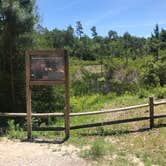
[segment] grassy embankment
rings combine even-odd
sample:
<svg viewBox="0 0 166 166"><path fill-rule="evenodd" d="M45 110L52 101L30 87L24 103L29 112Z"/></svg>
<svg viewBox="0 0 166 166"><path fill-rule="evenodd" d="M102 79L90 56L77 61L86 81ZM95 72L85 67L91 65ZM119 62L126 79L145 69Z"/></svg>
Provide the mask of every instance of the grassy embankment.
<svg viewBox="0 0 166 166"><path fill-rule="evenodd" d="M166 125L166 118L155 120L155 128L151 130L148 129L149 125L149 121L145 121L122 124L109 126L97 127L89 129L82 129L71 131L71 135L69 140L66 144L70 143L80 147L81 150L80 155L85 158L91 161L97 162L104 165L137 165L141 164L148 165L166 165L166 128L162 126ZM71 95L71 111L76 112L93 111L103 109L112 108L116 108L146 103L148 103L148 96L155 96L155 99L161 98L160 91L165 92L165 88L157 87L159 88L152 88L148 90L142 89L135 93L135 94L127 92L121 95L111 92L105 95L97 93L92 93L85 95ZM148 109L140 109L119 113L111 113L102 115L98 115L75 117L71 117L71 125L87 124L87 123L108 121L127 118L138 117L142 115L149 115ZM60 132L37 132L33 131L33 137L36 138L52 139L59 138L63 138L64 134ZM14 128L11 122L8 132L8 137L19 138L23 139L27 137L24 132L20 129L18 125ZM50 125L53 126L63 126L63 117L56 120L56 124L51 122ZM156 107L155 113L161 113L166 111L166 105ZM78 70L78 66L74 66L70 69L74 72ZM46 124L42 122L41 126L46 126Z"/></svg>
<svg viewBox="0 0 166 166"><path fill-rule="evenodd" d="M66 144L73 144L77 146L81 149L80 155L85 158L91 161L92 160L101 164L105 165L109 164L118 165L136 165L142 163L146 165L165 165L166 159L165 147L166 143L166 128L162 126L166 123L166 119L155 120L156 129L155 127L153 130L148 130L149 125L149 121L135 122L126 124L122 124L109 126L99 127L88 129L82 129L71 131L71 135L69 141L66 142ZM101 108L114 108L132 105L142 103L147 103L149 99L145 98L140 99L138 95L130 96L132 95L126 95L118 97L113 96L112 93L104 96L100 95L85 96L76 99L75 97L71 98L71 103L73 107L73 111L79 110L82 111L84 110L89 111L95 110ZM101 115L89 116L75 117L71 118L71 125L85 124L88 123L112 120L138 116L149 113L144 109L140 109L136 110L130 111L126 114L117 114L117 113ZM58 139L63 138L64 134L57 132L37 132L33 131L33 137L37 138L50 139ZM16 130L12 127L9 129L8 136L11 137L25 139L26 135L17 125ZM163 104L163 106L156 107L155 113L165 112L166 108ZM56 126L62 125L62 120L59 120ZM42 124L44 126L46 125Z"/></svg>

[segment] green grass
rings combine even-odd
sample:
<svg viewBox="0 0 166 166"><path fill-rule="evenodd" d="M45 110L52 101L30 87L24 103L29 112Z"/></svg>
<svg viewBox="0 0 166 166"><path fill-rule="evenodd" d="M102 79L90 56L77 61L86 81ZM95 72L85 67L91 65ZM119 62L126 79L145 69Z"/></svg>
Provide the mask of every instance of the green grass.
<svg viewBox="0 0 166 166"><path fill-rule="evenodd" d="M25 134L22 128L21 128L19 124L15 124L15 121L13 120L9 120L8 122L7 137L11 139L13 138L16 139L21 139L25 138Z"/></svg>
<svg viewBox="0 0 166 166"><path fill-rule="evenodd" d="M94 141L89 149L85 150L83 150L81 156L85 158L90 159L98 160L102 158L103 157L105 156L103 155L107 155L108 151L108 146L104 140L102 139L98 139Z"/></svg>
<svg viewBox="0 0 166 166"><path fill-rule="evenodd" d="M156 129L155 127L153 130L146 130L149 126L149 121L136 122L116 125L106 126L84 129L82 129L71 131L71 135L69 140L64 144L73 144L81 149L80 155L86 159L90 161L96 161L100 165L138 165L141 163L148 166L151 165L166 165L166 127L162 127L162 125L166 124L166 118L155 120ZM72 112L77 112L92 111L99 110L105 108L114 108L147 103L148 103L148 98L151 94L155 94L154 91L148 92L144 92L146 95L142 97L139 93L134 95L128 94L127 93L122 96L117 96L113 93L108 94L106 95L96 94L79 97L71 97L71 104ZM71 125L78 125L96 122L109 121L113 120L139 116L147 114L146 109L139 109L136 111L131 110L125 113L121 113L119 114L115 113L109 114L88 116L74 117L71 118ZM64 132L53 132L48 131L40 132L33 131L33 137L37 139L53 139L55 140L64 138ZM27 134L16 124L15 126L13 121L9 121L9 128L7 134L8 138L14 138L25 139ZM64 124L63 118L57 118L55 123L51 123L48 125L55 126L63 126ZM156 113L164 113L166 109L165 105L154 108ZM47 126L44 122L40 126Z"/></svg>
<svg viewBox="0 0 166 166"><path fill-rule="evenodd" d="M166 124L166 119L164 118L162 119L155 120L155 124L157 128L155 128L152 130L148 130L149 124L149 120L145 121L123 124L108 126L99 127L88 129L82 129L74 131L71 131L71 136L69 142L78 146L83 149L81 152L81 156L89 160L97 160L99 165L137 165L142 164L147 165L161 165L161 166L166 164L166 128L159 125ZM155 94L156 89L150 92L146 91L146 95L142 97L139 93L135 95L126 94L118 97L113 94L104 95L95 95L87 96L76 98L71 99L73 108L73 112L87 111L91 111L98 110L102 108L114 108L147 103L148 103L148 96ZM147 109L139 109L136 111L129 111L125 116L120 114L117 118L111 115L109 117L107 114L103 115L99 115L84 117L75 117L71 118L72 125L79 124L84 124L93 122L97 122L105 120L113 120L121 118L126 118L144 115L149 113L145 111ZM160 113L165 112L166 108L164 105L155 108L155 113ZM83 148L89 145L89 150L85 149Z"/></svg>
<svg viewBox="0 0 166 166"><path fill-rule="evenodd" d="M148 130L143 132L133 133L126 133L122 131L115 133L116 128L113 132L109 132L108 131L106 135L95 135L91 136L87 134L85 137L85 135L81 135L81 137L76 137L79 139L78 143L75 139L76 133L72 133L70 143L74 143L79 146L82 147L81 156L89 160L97 160L99 165L139 165L137 164L142 163L145 165L161 165L161 166L166 164L166 129L166 128L160 128L156 128L152 130ZM83 148L87 146L90 148L86 149Z"/></svg>

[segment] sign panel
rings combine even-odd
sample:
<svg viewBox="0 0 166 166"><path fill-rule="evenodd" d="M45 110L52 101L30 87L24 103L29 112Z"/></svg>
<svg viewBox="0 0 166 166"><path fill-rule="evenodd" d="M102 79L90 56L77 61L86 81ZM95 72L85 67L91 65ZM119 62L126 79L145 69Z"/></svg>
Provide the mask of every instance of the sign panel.
<svg viewBox="0 0 166 166"><path fill-rule="evenodd" d="M69 136L70 126L69 120L70 118L69 113L70 115L70 106L69 85L69 66L68 55L66 51L64 50L46 51L42 50L44 51L26 51L26 93L27 113L27 130L28 138L29 140L32 136L32 121L31 102L31 98L32 86L36 86L47 85L45 86L52 85L64 85L65 87L65 110L64 114L65 122L65 128L66 138L70 137Z"/></svg>
<svg viewBox="0 0 166 166"><path fill-rule="evenodd" d="M48 55L31 55L30 60L30 81L64 81L65 79L65 61L64 56L59 56L55 54L52 54Z"/></svg>

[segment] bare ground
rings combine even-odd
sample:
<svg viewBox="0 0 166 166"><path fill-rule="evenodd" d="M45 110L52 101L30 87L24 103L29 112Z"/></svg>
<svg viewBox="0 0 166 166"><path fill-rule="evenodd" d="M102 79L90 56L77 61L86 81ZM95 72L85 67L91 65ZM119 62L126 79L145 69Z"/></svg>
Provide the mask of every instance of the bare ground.
<svg viewBox="0 0 166 166"><path fill-rule="evenodd" d="M17 140L16 141L12 141L5 138L1 138L3 139L0 139L0 166L79 166L77 165L82 166L90 165L87 162L79 157L78 154L80 150L72 145L56 144L43 143L39 143L21 142Z"/></svg>

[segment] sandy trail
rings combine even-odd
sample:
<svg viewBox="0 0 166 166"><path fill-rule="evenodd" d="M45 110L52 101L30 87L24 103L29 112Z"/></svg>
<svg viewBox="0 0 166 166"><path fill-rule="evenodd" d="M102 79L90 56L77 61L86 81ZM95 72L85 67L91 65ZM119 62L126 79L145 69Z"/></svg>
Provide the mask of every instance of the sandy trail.
<svg viewBox="0 0 166 166"><path fill-rule="evenodd" d="M81 159L78 155L80 149L77 148L72 145L57 144L53 144L45 143L44 144L40 143L33 143L16 141L12 141L5 138L1 139L0 140L0 166L79 166L86 166L88 165L85 160Z"/></svg>

